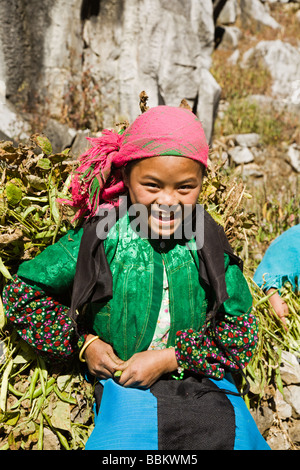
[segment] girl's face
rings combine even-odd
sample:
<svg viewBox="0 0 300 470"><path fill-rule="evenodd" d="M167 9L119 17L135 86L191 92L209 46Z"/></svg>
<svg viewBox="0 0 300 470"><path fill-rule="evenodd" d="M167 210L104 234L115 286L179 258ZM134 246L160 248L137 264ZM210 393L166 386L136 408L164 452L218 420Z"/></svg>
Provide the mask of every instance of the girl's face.
<svg viewBox="0 0 300 470"><path fill-rule="evenodd" d="M202 167L199 163L189 158L177 156L160 156L156 157L146 158L136 162L130 171L129 175L124 174L124 181L128 189L132 204L141 204L147 208L147 225L151 233L166 238L172 236L182 223L184 218L184 206L189 207L189 210L194 209L201 189L203 176Z"/></svg>

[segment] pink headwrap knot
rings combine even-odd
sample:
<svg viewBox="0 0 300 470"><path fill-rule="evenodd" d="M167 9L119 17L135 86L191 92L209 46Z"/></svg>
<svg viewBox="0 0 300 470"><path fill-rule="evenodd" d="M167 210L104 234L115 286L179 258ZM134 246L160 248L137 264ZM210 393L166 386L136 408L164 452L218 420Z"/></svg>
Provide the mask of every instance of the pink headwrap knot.
<svg viewBox="0 0 300 470"><path fill-rule="evenodd" d="M91 146L79 159L80 164L75 173L71 183L72 193L72 201L68 202L73 206L79 208L76 219L88 212L90 216L95 215L99 206L99 201L110 201L113 190L112 186L124 191L125 186L121 178L120 170L112 173L112 164L116 153L120 148L122 137L116 131L105 129L100 137L96 138L86 138L91 142Z"/></svg>

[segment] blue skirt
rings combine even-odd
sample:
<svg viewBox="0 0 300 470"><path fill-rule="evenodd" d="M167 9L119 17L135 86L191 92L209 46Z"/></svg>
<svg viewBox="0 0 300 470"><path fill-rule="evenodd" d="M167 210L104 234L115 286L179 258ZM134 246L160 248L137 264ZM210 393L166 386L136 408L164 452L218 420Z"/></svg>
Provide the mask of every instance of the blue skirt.
<svg viewBox="0 0 300 470"><path fill-rule="evenodd" d="M230 375L222 380L200 379L194 376L190 376L182 380L161 379L148 390L122 387L112 379L100 382L100 391L95 408L95 426L85 448L87 450L166 450L170 451L181 450L271 450L260 433L243 399L239 395Z"/></svg>

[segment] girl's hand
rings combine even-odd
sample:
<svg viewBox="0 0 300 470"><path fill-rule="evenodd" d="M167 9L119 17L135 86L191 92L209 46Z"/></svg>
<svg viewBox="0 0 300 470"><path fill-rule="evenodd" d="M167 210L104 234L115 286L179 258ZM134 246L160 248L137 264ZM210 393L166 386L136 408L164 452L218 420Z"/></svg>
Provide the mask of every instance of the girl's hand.
<svg viewBox="0 0 300 470"><path fill-rule="evenodd" d="M83 356L86 361L89 371L93 375L98 377L102 379L112 378L116 370L124 363L114 352L111 346L100 339L97 339L88 346L84 352ZM92 335L88 335L85 342L87 342L94 336Z"/></svg>
<svg viewBox="0 0 300 470"><path fill-rule="evenodd" d="M178 365L175 354L175 349L169 349L155 350L148 350L134 354L130 359L119 366L118 370L122 371L121 375L118 379L118 383L126 387L148 388L160 378L163 374L171 372L177 369Z"/></svg>

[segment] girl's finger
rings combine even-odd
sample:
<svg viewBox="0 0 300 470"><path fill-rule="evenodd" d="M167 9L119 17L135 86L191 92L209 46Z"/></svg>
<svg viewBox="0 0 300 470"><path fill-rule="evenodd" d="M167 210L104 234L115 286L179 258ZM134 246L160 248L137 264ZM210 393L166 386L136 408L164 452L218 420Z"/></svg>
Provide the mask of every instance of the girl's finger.
<svg viewBox="0 0 300 470"><path fill-rule="evenodd" d="M131 376L126 369L127 366L126 365L127 363L125 362L117 369L114 372L114 377L120 384L121 385L125 386L128 381L131 380Z"/></svg>
<svg viewBox="0 0 300 470"><path fill-rule="evenodd" d="M121 377L114 377L117 382L124 387L134 387L136 386L136 382L131 378L133 377L129 377L125 379L122 377L123 373L119 376Z"/></svg>
<svg viewBox="0 0 300 470"><path fill-rule="evenodd" d="M124 361L119 358L114 352L113 350L108 352L107 353L108 357L110 357L113 362L118 365L124 364Z"/></svg>
<svg viewBox="0 0 300 470"><path fill-rule="evenodd" d="M122 361L118 358L114 359L109 355L108 354L102 364L102 369L109 374L110 377L112 377L116 371L117 369L118 371L119 367L122 367Z"/></svg>
<svg viewBox="0 0 300 470"><path fill-rule="evenodd" d="M116 366L116 370L124 371L128 366L128 361L123 361L119 362Z"/></svg>

